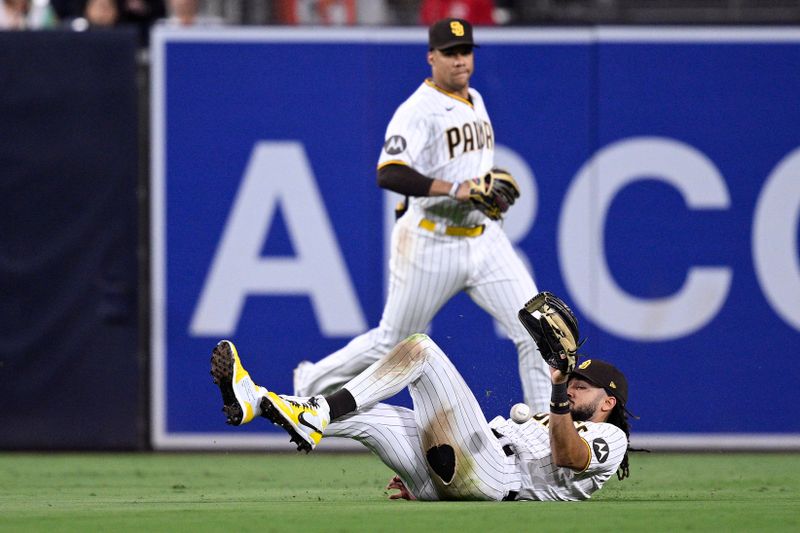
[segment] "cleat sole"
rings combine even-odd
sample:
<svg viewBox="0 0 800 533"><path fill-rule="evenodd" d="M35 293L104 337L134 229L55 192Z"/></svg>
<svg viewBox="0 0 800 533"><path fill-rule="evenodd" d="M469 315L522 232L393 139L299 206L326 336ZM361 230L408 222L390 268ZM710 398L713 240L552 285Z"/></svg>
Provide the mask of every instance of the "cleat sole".
<svg viewBox="0 0 800 533"><path fill-rule="evenodd" d="M290 442L297 444L297 451L304 451L308 453L312 450L312 446L307 442L283 416L277 408L265 397L261 400L261 406L262 416L289 433L290 437Z"/></svg>
<svg viewBox="0 0 800 533"><path fill-rule="evenodd" d="M224 342L219 344L213 349L211 357L211 374L214 382L219 388L222 396L223 404L222 410L226 416L226 423L230 425L240 425L243 418L243 411L239 403L236 399L233 389L234 356L228 343Z"/></svg>

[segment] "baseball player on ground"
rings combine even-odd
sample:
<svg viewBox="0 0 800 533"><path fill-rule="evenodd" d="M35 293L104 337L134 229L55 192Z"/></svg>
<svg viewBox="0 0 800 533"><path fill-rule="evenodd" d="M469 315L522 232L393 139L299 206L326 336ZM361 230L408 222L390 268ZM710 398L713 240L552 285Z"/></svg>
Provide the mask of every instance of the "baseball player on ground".
<svg viewBox="0 0 800 533"><path fill-rule="evenodd" d="M475 397L449 359L426 334L413 334L334 393L327 396L297 397L276 394L254 383L244 368L233 342L221 341L212 352L212 376L220 388L228 423L239 426L260 415L285 429L300 450L311 451L324 436L348 437L363 443L397 474L386 487L401 491L389 497L425 500L586 500L616 472L621 480L628 475L628 428L626 415L627 383L623 374L613 366L600 360L585 360L569 374L551 368L550 412L537 415L522 424L498 416L487 423ZM380 402L408 387L413 403L413 410Z"/></svg>
<svg viewBox="0 0 800 533"><path fill-rule="evenodd" d="M516 346L524 400L536 410L547 410L549 383L547 368L532 341L511 312L536 290L534 281L501 227L502 214L520 193L509 173L493 168L495 136L481 95L468 85L474 64L472 25L463 19L444 19L430 26L428 59L432 74L396 111L387 128L384 145L378 161L378 186L407 196L405 210L392 231L389 289L379 326L355 338L348 345L317 362L302 361L294 371L294 393L303 397L335 390L390 351L398 342L415 332L425 331L440 308L460 291L465 291L478 305L496 319ZM491 189L505 187L499 194Z"/></svg>

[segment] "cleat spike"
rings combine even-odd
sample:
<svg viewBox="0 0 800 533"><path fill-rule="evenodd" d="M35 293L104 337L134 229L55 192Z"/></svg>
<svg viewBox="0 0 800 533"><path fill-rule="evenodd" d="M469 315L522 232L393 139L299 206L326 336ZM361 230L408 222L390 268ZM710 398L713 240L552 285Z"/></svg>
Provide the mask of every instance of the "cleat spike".
<svg viewBox="0 0 800 533"><path fill-rule="evenodd" d="M223 402L222 411L226 417L226 424L238 426L250 421L254 416L260 415L260 388L254 383L245 369L241 366L235 346L229 341L222 340L214 348L210 357L212 382L219 387Z"/></svg>

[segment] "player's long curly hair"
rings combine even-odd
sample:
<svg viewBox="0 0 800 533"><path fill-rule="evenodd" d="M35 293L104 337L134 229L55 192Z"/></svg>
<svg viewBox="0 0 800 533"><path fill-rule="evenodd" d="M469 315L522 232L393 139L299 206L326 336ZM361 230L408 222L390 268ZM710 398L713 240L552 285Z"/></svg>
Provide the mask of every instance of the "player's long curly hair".
<svg viewBox="0 0 800 533"><path fill-rule="evenodd" d="M611 412L607 422L620 428L625 434L629 443L630 430L627 413L620 403L618 403ZM629 445L617 471L618 480L622 480L629 477L629 461L628 452L631 451L630 444ZM632 450L636 452L641 450Z"/></svg>

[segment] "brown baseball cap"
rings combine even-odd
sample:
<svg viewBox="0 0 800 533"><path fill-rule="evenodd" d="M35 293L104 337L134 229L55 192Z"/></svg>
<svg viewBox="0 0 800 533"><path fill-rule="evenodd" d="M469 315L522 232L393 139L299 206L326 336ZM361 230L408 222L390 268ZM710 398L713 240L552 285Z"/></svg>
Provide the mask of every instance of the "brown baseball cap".
<svg viewBox="0 0 800 533"><path fill-rule="evenodd" d="M609 363L596 359L586 359L575 368L572 375L582 378L604 389L610 395L614 396L624 409L627 401L628 391L628 383L623 373L614 366Z"/></svg>
<svg viewBox="0 0 800 533"><path fill-rule="evenodd" d="M446 18L436 22L429 27L429 50L442 50L461 45L478 46L474 43L472 25L467 21L463 19L453 18Z"/></svg>

